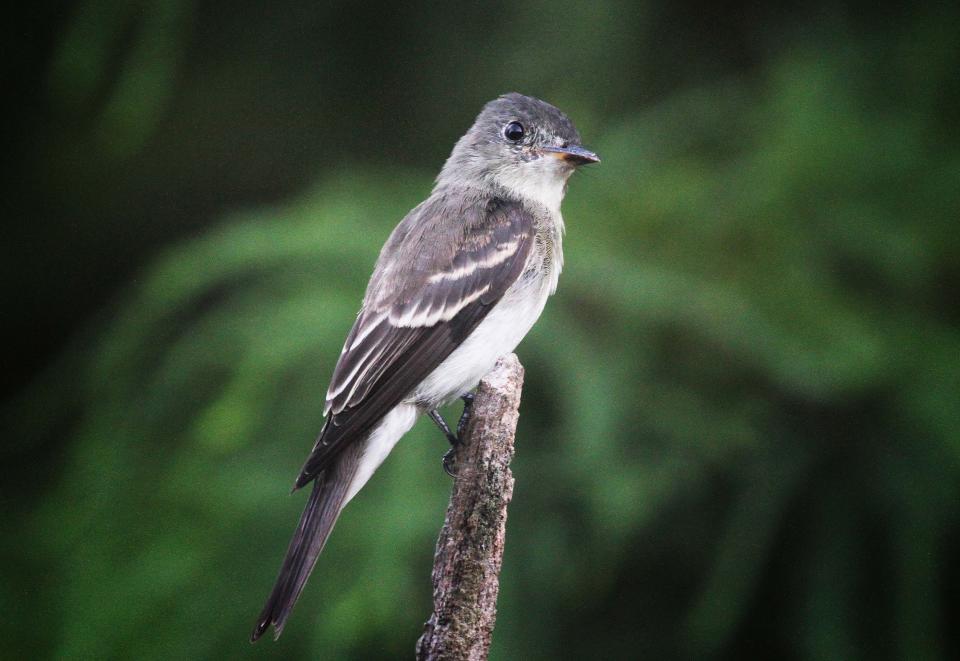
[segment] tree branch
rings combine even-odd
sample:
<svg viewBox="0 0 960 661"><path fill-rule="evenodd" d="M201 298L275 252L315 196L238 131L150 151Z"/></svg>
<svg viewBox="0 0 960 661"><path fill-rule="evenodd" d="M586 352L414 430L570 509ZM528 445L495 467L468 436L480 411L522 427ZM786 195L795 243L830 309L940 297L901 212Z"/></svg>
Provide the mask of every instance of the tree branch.
<svg viewBox="0 0 960 661"><path fill-rule="evenodd" d="M455 480L443 527L439 536L432 575L434 604L432 613L418 642L416 658L420 661L447 659L483 660L487 658L495 620L508 505L511 499L514 481L509 465L514 453L514 442L524 370L516 356L511 354L498 362L492 371L481 380L474 400L471 418L456 456Z"/></svg>

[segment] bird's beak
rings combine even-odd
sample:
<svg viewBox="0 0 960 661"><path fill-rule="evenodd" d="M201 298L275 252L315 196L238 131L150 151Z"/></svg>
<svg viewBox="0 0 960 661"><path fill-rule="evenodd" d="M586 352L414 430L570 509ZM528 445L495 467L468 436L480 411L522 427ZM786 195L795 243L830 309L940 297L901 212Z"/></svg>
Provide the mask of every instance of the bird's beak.
<svg viewBox="0 0 960 661"><path fill-rule="evenodd" d="M554 157L568 162L574 165L581 165L595 163L599 163L600 159L596 154L578 145L571 145L564 147L544 147L543 151L547 154Z"/></svg>

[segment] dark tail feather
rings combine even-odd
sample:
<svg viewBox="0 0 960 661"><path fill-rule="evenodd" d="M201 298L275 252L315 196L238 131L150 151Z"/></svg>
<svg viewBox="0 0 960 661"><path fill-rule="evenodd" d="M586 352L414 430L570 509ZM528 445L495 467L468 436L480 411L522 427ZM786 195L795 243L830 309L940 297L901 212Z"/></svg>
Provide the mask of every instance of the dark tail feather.
<svg viewBox="0 0 960 661"><path fill-rule="evenodd" d="M251 636L251 642L256 642L272 624L274 628L274 638L278 638L332 530L342 508L345 496L356 470L359 457L362 452L363 443L355 443L347 449L316 480L311 494L289 546L274 587L259 617Z"/></svg>

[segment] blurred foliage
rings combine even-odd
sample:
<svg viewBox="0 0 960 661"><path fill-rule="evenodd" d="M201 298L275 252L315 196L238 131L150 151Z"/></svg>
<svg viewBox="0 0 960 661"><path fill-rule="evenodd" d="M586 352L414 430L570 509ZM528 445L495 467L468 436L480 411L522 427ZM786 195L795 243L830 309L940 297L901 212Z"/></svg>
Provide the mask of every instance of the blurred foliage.
<svg viewBox="0 0 960 661"><path fill-rule="evenodd" d="M840 11L777 31L784 41L720 75L685 75L681 86L650 73L655 103L613 100L651 68L624 58L631 37L655 35L657 6L604 4L588 11L571 2L558 13L590 34L579 53L590 66L573 66L560 43L536 60L516 36L537 17L533 8L490 36L531 70L515 79L493 70L480 87L537 81L543 96L569 111L604 164L576 176L565 204L567 265L558 294L518 352L527 369L498 622L494 658L955 658L960 524L960 339L956 293L960 287L960 138L956 130L960 45L957 10L913 11L851 27ZM420 422L344 514L281 641L249 647L245 637L273 579L304 498L286 494L320 423L323 391L382 241L401 216L429 192L431 171L362 161L325 175L292 199L226 214L215 228L173 244L140 269L121 295L4 409L9 457L45 461L6 480L2 589L6 648L12 655L69 658L409 657L429 607L429 569L450 483L438 464L445 441L428 424ZM94 94L106 100L82 133L99 155L134 159L165 120L180 49L155 35L190 23L181 2L159 5L142 19L112 93L103 96L104 34L83 30L124 23L108 2L84 10L101 18L66 30L49 79L66 114ZM436 163L477 109L456 106L457 120L431 143ZM428 42L444 53L456 51L441 31ZM704 62L710 50L693 48L689 61ZM422 75L445 79L437 64Z"/></svg>

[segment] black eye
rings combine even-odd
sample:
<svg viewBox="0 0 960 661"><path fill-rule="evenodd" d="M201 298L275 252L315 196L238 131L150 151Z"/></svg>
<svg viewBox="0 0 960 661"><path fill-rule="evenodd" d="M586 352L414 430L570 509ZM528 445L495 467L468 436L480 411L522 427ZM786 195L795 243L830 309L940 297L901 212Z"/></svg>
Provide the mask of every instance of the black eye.
<svg viewBox="0 0 960 661"><path fill-rule="evenodd" d="M505 137L509 140L515 142L520 140L524 137L525 131L523 126L518 122L514 121L507 124L503 132Z"/></svg>

